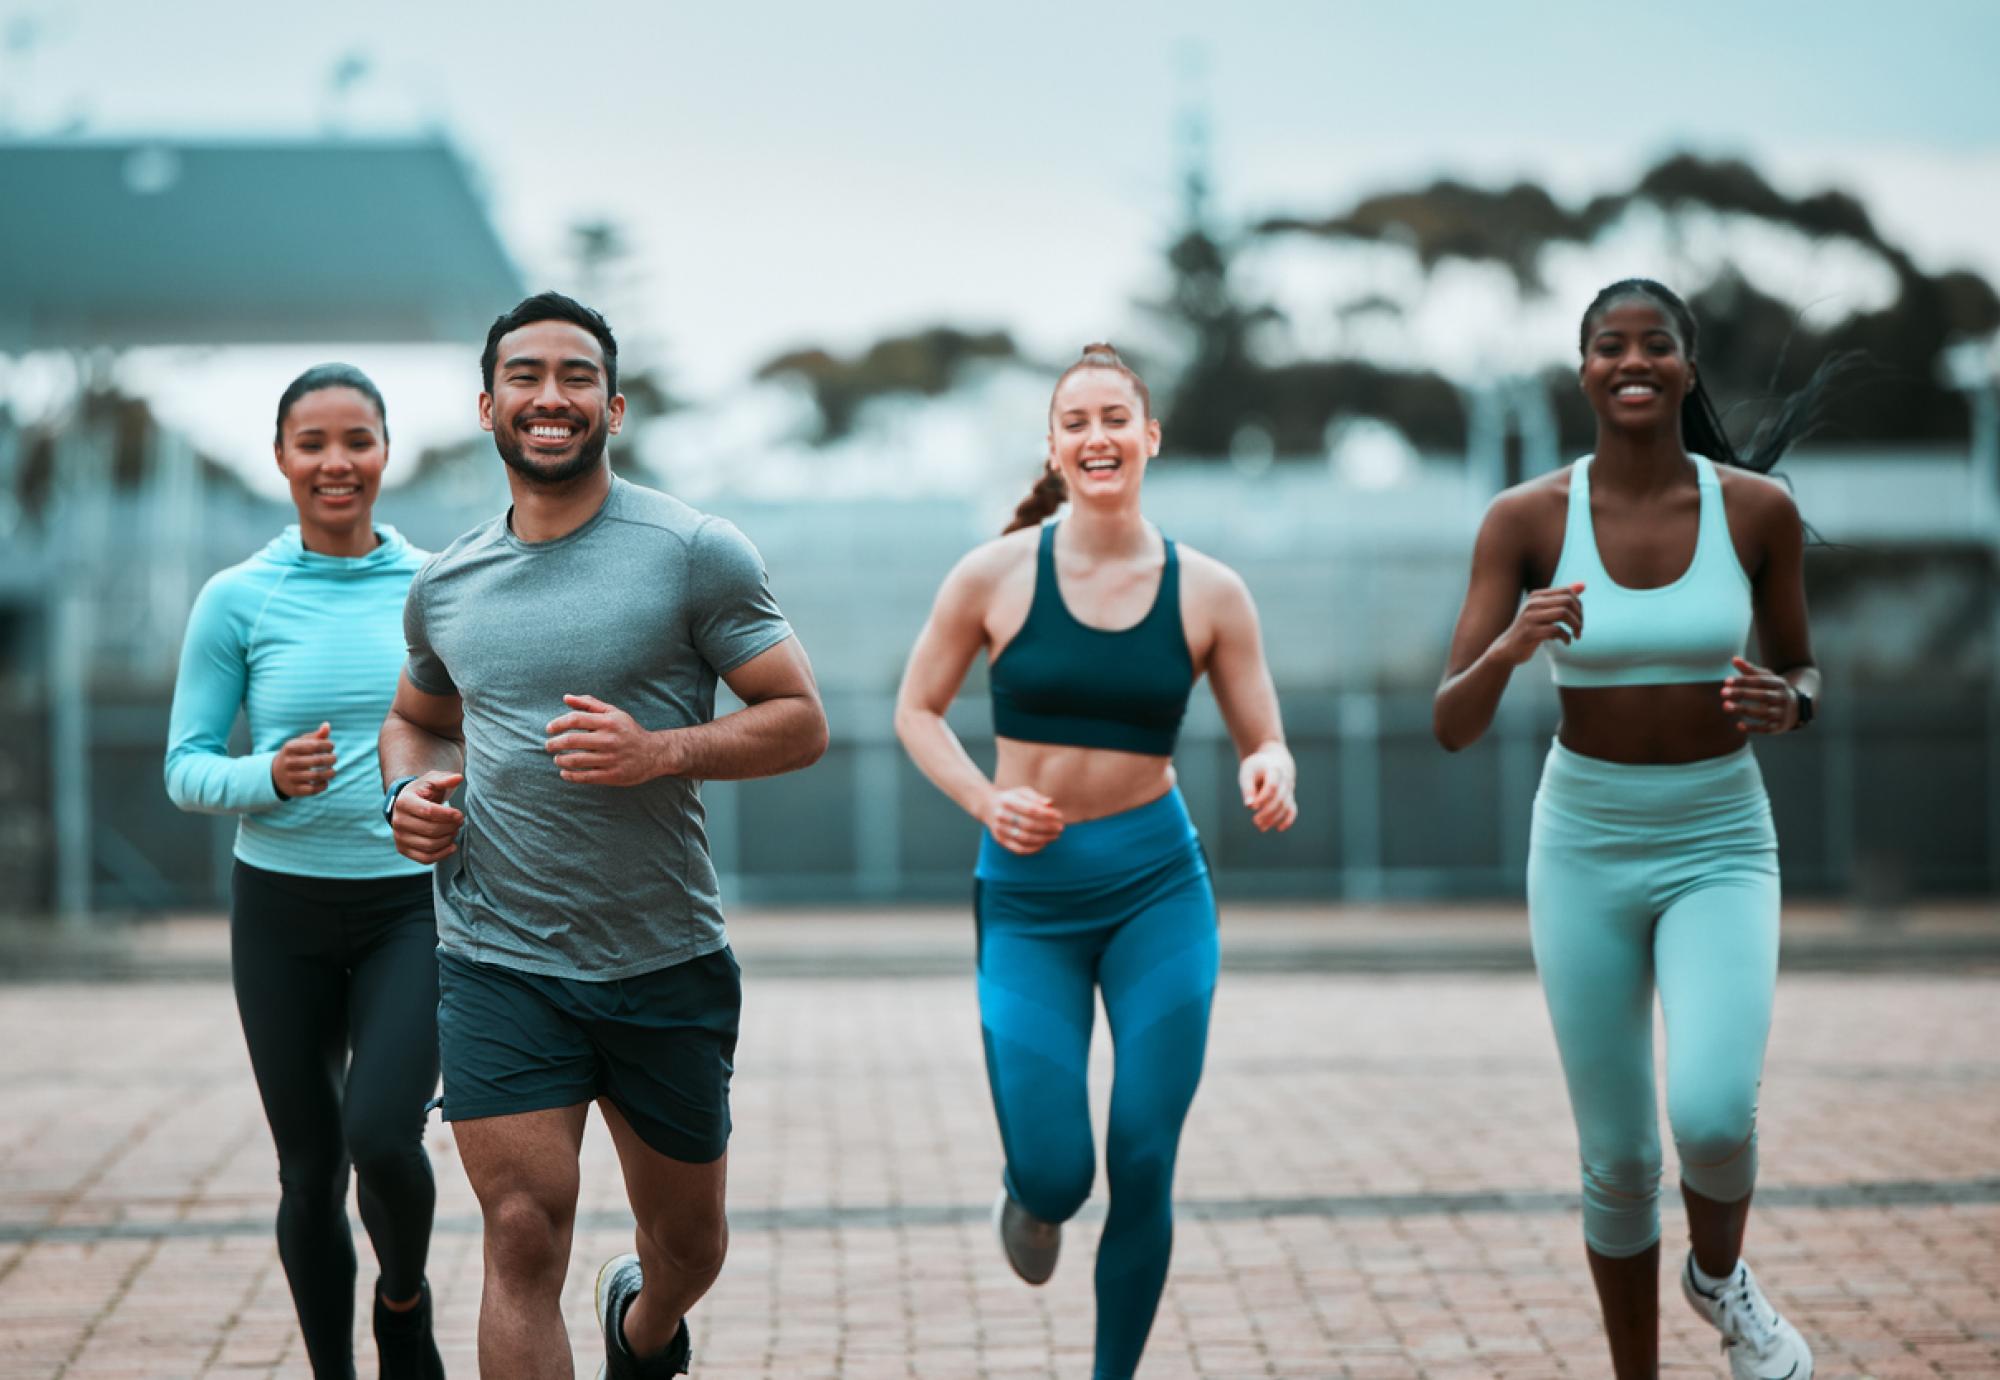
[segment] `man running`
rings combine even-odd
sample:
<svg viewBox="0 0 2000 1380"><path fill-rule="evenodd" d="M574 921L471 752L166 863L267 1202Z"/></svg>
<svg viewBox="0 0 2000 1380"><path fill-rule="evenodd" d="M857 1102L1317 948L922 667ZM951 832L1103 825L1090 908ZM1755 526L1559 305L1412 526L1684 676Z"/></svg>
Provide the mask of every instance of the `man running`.
<svg viewBox="0 0 2000 1380"><path fill-rule="evenodd" d="M610 1260L598 1274L596 1304L611 1379L685 1374L692 1356L685 1314L717 1278L728 1244L724 1203L729 1084L740 1006L740 972L727 944L698 790L700 780L762 777L809 766L825 750L827 726L807 658L771 596L757 551L730 523L611 475L605 446L624 418L614 337L601 315L555 292L528 298L492 325L483 354L480 417L506 464L513 506L428 561L412 583L404 615L409 656L379 742L388 816L399 851L436 869L443 1108L484 1215L485 1283L478 1326L483 1377L569 1377L573 1370L560 1305L579 1188L579 1150L589 1103L597 1102L617 1147L637 1228L637 1252ZM746 707L714 720L716 679L723 679ZM462 809L448 800L463 781Z"/></svg>

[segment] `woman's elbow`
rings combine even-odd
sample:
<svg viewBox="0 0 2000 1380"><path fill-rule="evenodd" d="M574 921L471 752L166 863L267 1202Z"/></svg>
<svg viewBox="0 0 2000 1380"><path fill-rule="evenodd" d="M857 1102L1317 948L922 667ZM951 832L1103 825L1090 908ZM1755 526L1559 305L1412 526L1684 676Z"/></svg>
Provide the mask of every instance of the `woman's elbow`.
<svg viewBox="0 0 2000 1380"><path fill-rule="evenodd" d="M912 703L899 701L893 713L893 725L896 736L906 751L914 751L916 740L923 724L927 722L934 722L938 717L934 712Z"/></svg>
<svg viewBox="0 0 2000 1380"><path fill-rule="evenodd" d="M179 810L188 811L196 809L197 803L186 787L185 776L175 755L169 754L164 760L162 778L167 799Z"/></svg>
<svg viewBox="0 0 2000 1380"><path fill-rule="evenodd" d="M1455 753L1470 745L1479 735L1466 733L1461 727L1453 723L1441 696L1433 705L1432 729L1435 740L1447 753Z"/></svg>
<svg viewBox="0 0 2000 1380"><path fill-rule="evenodd" d="M214 808L205 801L191 772L183 765L169 758L163 773L165 792L170 802L180 811L199 814L226 813Z"/></svg>

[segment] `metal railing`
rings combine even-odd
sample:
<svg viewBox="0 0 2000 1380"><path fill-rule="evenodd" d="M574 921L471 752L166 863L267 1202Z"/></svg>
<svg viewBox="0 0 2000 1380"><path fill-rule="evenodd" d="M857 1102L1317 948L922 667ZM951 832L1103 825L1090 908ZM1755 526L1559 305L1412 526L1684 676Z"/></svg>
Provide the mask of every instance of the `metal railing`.
<svg viewBox="0 0 2000 1380"><path fill-rule="evenodd" d="M1349 898L1518 895L1534 786L1556 713L1545 676L1518 676L1486 741L1454 757L1429 741L1429 686L1440 666L1481 500L1467 471L1436 463L1396 492L1357 492L1308 467L1235 478L1224 467L1165 469L1149 482L1148 507L1172 533L1237 565L1257 596L1301 776L1302 823L1285 837L1255 835L1235 805L1230 747L1205 692L1197 696L1177 764L1224 889L1245 896ZM162 437L140 492L113 493L94 447L66 440L61 492L37 531L16 526L0 559L7 637L0 682L24 731L0 755L0 905L69 911L216 905L224 894L232 822L181 815L166 802L159 780L174 652L195 583L258 546L287 517L283 506L203 490L190 451ZM1994 587L1995 505L1979 497L1994 465L1937 451L1907 456L1795 461L1802 504L1829 535L1896 552L1892 575L1826 599L1815 586L1815 638L1829 678L1827 715L1809 733L1761 745L1792 890L1891 896L1903 892L2000 894L2000 600ZM733 896L757 900L864 904L963 896L977 831L907 763L890 727L893 681L942 571L989 526L982 501L931 499L904 504L713 502L755 538L826 687L835 742L821 766L781 780L707 786L713 848ZM495 494L385 494L384 516L433 545L492 512ZM976 671L952 717L976 757L991 750L982 678ZM1940 673L1926 648L1943 637L1956 661Z"/></svg>

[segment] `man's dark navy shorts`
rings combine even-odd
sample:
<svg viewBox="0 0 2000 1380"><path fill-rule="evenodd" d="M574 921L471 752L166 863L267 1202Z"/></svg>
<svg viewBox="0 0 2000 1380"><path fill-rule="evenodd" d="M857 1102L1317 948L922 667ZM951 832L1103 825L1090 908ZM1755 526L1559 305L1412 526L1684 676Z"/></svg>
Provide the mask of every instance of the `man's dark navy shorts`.
<svg viewBox="0 0 2000 1380"><path fill-rule="evenodd" d="M725 1152L731 1127L728 1100L741 1003L740 967L727 947L712 954L633 977L597 983L538 975L439 953L438 1026L446 1121L470 1120L585 1104L602 1096L614 1104L646 1144L664 1156L690 1163L711 1163Z"/></svg>

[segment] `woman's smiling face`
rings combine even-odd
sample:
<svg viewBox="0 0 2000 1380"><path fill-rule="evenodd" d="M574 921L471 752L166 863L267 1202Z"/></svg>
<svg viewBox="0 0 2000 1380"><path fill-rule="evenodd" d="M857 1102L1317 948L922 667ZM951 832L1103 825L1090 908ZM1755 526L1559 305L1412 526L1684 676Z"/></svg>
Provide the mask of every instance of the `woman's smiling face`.
<svg viewBox="0 0 2000 1380"><path fill-rule="evenodd" d="M1159 452L1160 426L1147 412L1136 387L1121 371L1108 367L1086 367L1070 373L1061 383L1052 400L1048 455L1067 483L1071 498L1084 501L1119 497L1138 489L1147 461Z"/></svg>
<svg viewBox="0 0 2000 1380"><path fill-rule="evenodd" d="M287 478L303 531L345 534L369 523L388 455L384 421L373 400L352 387L330 386L307 392L294 401L285 416L276 455L278 467Z"/></svg>
<svg viewBox="0 0 2000 1380"><path fill-rule="evenodd" d="M1677 421L1682 403L1694 384L1694 368L1677 325L1663 304L1637 293L1613 299L1598 312L1585 336L1579 376L1580 387L1602 424L1621 430L1653 430Z"/></svg>

